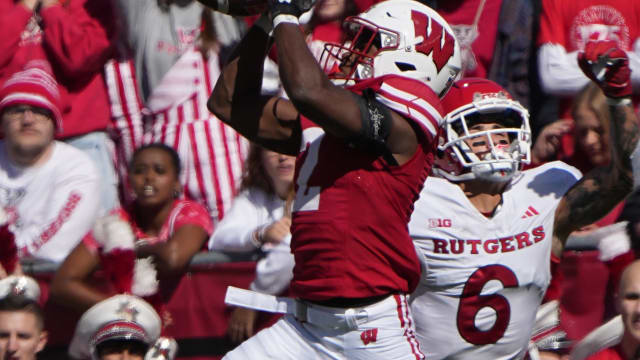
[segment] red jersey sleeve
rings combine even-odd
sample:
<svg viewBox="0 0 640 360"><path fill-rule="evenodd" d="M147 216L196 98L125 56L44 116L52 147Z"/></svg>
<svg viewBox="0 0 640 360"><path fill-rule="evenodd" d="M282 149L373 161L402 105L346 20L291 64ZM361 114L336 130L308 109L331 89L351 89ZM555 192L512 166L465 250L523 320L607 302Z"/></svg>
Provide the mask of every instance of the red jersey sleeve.
<svg viewBox="0 0 640 360"><path fill-rule="evenodd" d="M92 74L103 69L104 64L111 55L113 49L111 39L115 29L114 21L115 17L110 1L71 0L65 6L55 5L46 8L41 11L42 20L44 25L44 41L48 46L49 53L54 56L67 75Z"/></svg>
<svg viewBox="0 0 640 360"><path fill-rule="evenodd" d="M438 97L429 86L422 82L417 80L394 75L390 75L382 78L378 88L375 90L377 100L395 111L416 122L424 131L429 141L431 141L438 136L444 117L444 112Z"/></svg>
<svg viewBox="0 0 640 360"><path fill-rule="evenodd" d="M173 223L173 232L177 231L181 226L188 225L193 225L201 227L210 236L213 231L213 224L210 216L206 209L201 205L192 201L183 201Z"/></svg>
<svg viewBox="0 0 640 360"><path fill-rule="evenodd" d="M542 8L540 16L540 29L537 41L537 45L540 46L546 43L558 44L566 47L564 19L562 16L559 6L561 6L557 0L543 0L542 4Z"/></svg>

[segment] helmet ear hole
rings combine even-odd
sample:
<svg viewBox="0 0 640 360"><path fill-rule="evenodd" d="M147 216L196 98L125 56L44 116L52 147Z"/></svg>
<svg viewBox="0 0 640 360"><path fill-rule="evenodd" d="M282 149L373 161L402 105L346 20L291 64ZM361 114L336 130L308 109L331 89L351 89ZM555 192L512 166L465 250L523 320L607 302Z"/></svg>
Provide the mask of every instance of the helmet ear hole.
<svg viewBox="0 0 640 360"><path fill-rule="evenodd" d="M415 71L416 69L416 67L412 64L400 62L395 62L395 64L401 72L410 71Z"/></svg>

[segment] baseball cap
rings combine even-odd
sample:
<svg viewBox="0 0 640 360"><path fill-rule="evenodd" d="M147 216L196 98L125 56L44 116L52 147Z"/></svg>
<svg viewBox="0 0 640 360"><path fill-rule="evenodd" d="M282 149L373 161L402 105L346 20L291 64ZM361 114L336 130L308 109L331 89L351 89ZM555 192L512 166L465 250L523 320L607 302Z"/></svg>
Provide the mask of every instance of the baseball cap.
<svg viewBox="0 0 640 360"><path fill-rule="evenodd" d="M161 324L161 319L151 305L136 296L121 294L109 298L96 304L84 313L77 324L73 338L69 347L69 353L73 358L82 359L97 359L96 346L106 341L113 340L138 341L148 346L152 346L160 336Z"/></svg>
<svg viewBox="0 0 640 360"><path fill-rule="evenodd" d="M58 133L62 131L62 114L61 116L62 103L60 91L57 83L53 76L50 64L45 60L32 60L26 64L22 71L17 72L12 75L4 82L0 88L0 113L10 106L22 104L48 109L52 113Z"/></svg>

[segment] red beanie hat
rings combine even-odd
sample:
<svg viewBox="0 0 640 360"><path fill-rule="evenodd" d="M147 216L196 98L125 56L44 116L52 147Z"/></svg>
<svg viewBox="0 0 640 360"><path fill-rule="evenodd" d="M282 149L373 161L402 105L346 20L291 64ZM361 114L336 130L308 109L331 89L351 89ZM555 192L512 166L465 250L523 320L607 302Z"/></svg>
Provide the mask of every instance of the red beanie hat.
<svg viewBox="0 0 640 360"><path fill-rule="evenodd" d="M44 60L35 60L27 63L22 71L14 73L0 88L0 113L9 106L20 104L25 104L50 110L52 112L56 128L59 133L62 129L61 102L61 98L57 83L51 74L52 72L49 63Z"/></svg>

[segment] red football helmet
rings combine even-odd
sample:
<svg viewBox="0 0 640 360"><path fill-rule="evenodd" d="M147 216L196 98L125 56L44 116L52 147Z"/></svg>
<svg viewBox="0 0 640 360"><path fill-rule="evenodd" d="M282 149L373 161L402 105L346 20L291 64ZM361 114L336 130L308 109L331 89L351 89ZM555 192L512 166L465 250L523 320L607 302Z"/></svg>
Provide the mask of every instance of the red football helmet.
<svg viewBox="0 0 640 360"><path fill-rule="evenodd" d="M456 82L441 101L445 112L445 135L439 146L440 154L434 168L435 173L452 181L461 181L475 179L503 182L509 180L520 171L523 165L530 162L531 135L528 111L517 102L513 100L508 92L495 82L479 78L466 78ZM469 146L472 140L481 138L487 146L488 150L479 156ZM470 129L477 123L496 124L500 126L489 130L476 131ZM493 134L508 134L509 144L494 144Z"/></svg>
<svg viewBox="0 0 640 360"><path fill-rule="evenodd" d="M351 85L358 81L390 74L397 74L419 80L427 84L439 96L443 95L455 80L461 68L461 58L459 45L450 26L437 12L423 4L412 0L394 0L377 3L358 16L348 18L344 24L349 39L342 44L326 44L320 63L334 83L342 85Z"/></svg>

